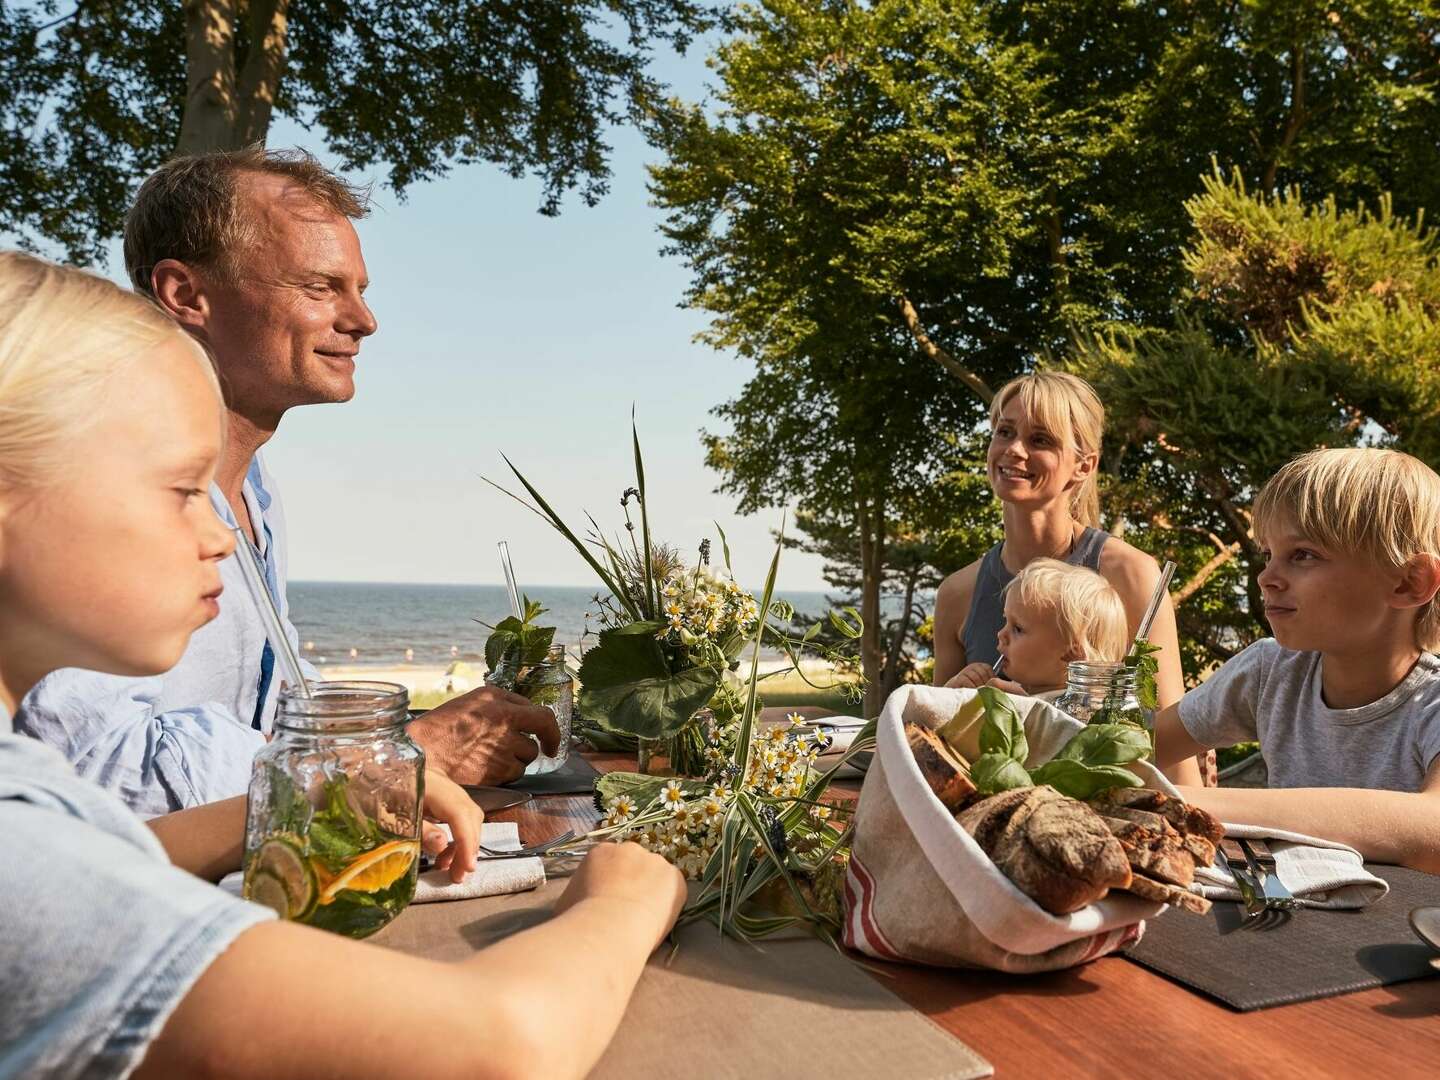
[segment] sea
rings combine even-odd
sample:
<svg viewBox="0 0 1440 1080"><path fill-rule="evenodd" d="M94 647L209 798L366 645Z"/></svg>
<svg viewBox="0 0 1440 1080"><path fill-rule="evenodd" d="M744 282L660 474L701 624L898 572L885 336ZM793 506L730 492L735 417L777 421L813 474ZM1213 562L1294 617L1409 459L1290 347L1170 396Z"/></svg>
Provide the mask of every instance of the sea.
<svg viewBox="0 0 1440 1080"><path fill-rule="evenodd" d="M505 587L494 585L384 584L292 581L288 587L290 613L307 659L317 663L392 665L401 663L434 664L481 660L488 627L511 613ZM576 654L588 629L591 635L584 646L594 644L594 589L566 586L528 586L525 592L547 609L539 624L556 626L555 640ZM782 595L801 614L820 619L832 605L825 592L793 592Z"/></svg>

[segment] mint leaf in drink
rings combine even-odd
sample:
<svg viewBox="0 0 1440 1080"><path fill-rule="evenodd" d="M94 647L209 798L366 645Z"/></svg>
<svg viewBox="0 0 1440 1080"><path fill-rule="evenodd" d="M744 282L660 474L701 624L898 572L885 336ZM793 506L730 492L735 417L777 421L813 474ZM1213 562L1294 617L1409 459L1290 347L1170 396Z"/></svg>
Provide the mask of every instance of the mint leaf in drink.
<svg viewBox="0 0 1440 1080"><path fill-rule="evenodd" d="M519 679L522 669L545 662L556 628L536 626L535 622L546 610L537 602L525 597L523 601L523 618L509 616L494 625L486 641L484 649L487 666L497 681L513 684Z"/></svg>
<svg viewBox="0 0 1440 1080"><path fill-rule="evenodd" d="M1160 651L1159 647L1147 641L1136 641L1124 661L1125 665L1136 670L1137 697L1143 707L1153 712L1158 708L1158 692L1156 682L1158 671L1158 661L1155 655Z"/></svg>

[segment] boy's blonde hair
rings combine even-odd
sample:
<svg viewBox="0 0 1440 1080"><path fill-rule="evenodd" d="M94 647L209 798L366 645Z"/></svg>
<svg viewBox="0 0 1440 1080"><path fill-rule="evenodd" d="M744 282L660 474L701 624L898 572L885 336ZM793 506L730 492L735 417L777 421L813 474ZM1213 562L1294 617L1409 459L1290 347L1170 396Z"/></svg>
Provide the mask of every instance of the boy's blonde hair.
<svg viewBox="0 0 1440 1080"><path fill-rule="evenodd" d="M1080 658L1087 661L1122 661L1126 655L1129 638L1126 612L1118 592L1097 571L1048 558L1039 558L1028 563L1004 589L1002 596L1014 591L1022 602L1032 607L1053 611L1061 633Z"/></svg>
<svg viewBox="0 0 1440 1080"><path fill-rule="evenodd" d="M1027 417L1050 433L1064 446L1069 446L1081 454L1099 453L1104 432L1104 409L1099 397L1088 382L1070 373L1058 371L1038 371L1009 381L993 397L990 409L990 424L993 432L1005 407L1017 396ZM1099 523L1098 469L1071 495L1072 516L1083 525L1098 527Z"/></svg>
<svg viewBox="0 0 1440 1080"><path fill-rule="evenodd" d="M74 461L70 444L104 413L104 401L122 375L165 342L186 341L220 395L213 368L204 349L152 303L96 275L58 265L18 252L0 252L0 490L25 491L39 488Z"/></svg>
<svg viewBox="0 0 1440 1080"><path fill-rule="evenodd" d="M1400 569L1418 555L1440 556L1440 476L1418 459L1397 451L1373 447L1311 450L1287 463L1261 488L1253 508L1255 536L1262 537L1288 526L1321 546L1342 553L1365 556L1390 569ZM1440 612L1434 599L1420 608L1416 626L1417 647L1425 651L1440 651Z"/></svg>

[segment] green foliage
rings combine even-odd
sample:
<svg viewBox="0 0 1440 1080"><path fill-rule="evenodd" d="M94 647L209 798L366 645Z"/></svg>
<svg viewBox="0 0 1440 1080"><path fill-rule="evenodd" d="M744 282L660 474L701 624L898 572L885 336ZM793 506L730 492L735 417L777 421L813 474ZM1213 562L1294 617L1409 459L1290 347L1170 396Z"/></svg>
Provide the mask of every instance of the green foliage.
<svg viewBox="0 0 1440 1080"><path fill-rule="evenodd" d="M1007 693L985 686L977 692L985 713L979 736L980 755L971 766L971 778L980 794L990 795L1013 788L1047 784L1071 798L1087 799L1100 792L1116 787L1139 786L1140 777L1123 766L1147 756L1153 748L1145 731L1122 724L1090 724L1072 737L1053 759L1028 771L1024 764L1029 752L1023 721Z"/></svg>
<svg viewBox="0 0 1440 1080"><path fill-rule="evenodd" d="M1311 200L1334 192L1345 204L1392 190L1400 214L1440 202L1435 4L1386 0L1331 10L1307 0L1258 3L1083 0L886 0L818 4L777 0L736 12L733 37L715 53L716 86L711 100L658 113L648 131L666 158L651 173L669 247L692 271L686 302L712 316L705 340L755 365L742 394L715 410L726 430L705 435L708 459L742 512L795 502L807 541L855 585L871 633L860 650L875 694L895 684L908 625L881 627L878 594L926 580L905 567L946 535L924 513L943 506L970 534L929 565L936 572L977 557L995 514L981 483L973 500L947 501L944 478L975 463L972 433L984 418L980 392L1119 322L1171 335L1191 356L1156 393L1193 401L1212 394L1243 446L1260 439L1272 460L1292 453L1293 433L1269 431L1267 403L1277 398L1315 401L1303 379L1257 365L1233 327L1222 352L1175 307L1190 274L1180 254L1193 226L1185 204L1215 160L1266 192L1294 184ZM1127 522L1135 503L1185 522L1179 531L1126 538L1177 558L1185 582L1213 557L1213 521L1173 498L1164 461L1144 468L1132 459L1111 496ZM1357 313L1355 322L1329 319L1325 339L1354 356L1362 341L1386 362L1426 339L1420 319L1405 333ZM1238 576L1224 564L1188 597L1191 637L1215 641ZM1232 409L1230 370L1262 392ZM1224 367L1201 376L1193 362L1201 356Z"/></svg>
<svg viewBox="0 0 1440 1080"><path fill-rule="evenodd" d="M675 673L654 636L607 630L600 633L598 643L586 652L579 671L581 712L607 729L649 739L660 739L674 735L712 698L719 683L720 674L710 667L692 667Z"/></svg>
<svg viewBox="0 0 1440 1080"><path fill-rule="evenodd" d="M1293 190L1273 198L1251 194L1238 176L1227 180L1216 172L1186 207L1196 232L1181 261L1190 279L1171 326L1118 326L1081 341L1069 365L1094 383L1107 406L1113 438L1106 457L1116 480L1107 493L1111 512L1128 523L1127 540L1181 562L1177 581L1195 583L1178 612L1191 674L1263 634L1257 577L1263 566L1260 544L1252 532L1248 507L1262 483L1294 455L1319 446L1388 445L1411 453L1434 466L1440 457L1440 240L1419 221L1397 217L1387 196L1371 208L1340 209L1334 198L1310 205Z"/></svg>
<svg viewBox="0 0 1440 1080"><path fill-rule="evenodd" d="M537 0L513 4L333 0L320 4L292 4L279 29L279 67L273 88L273 110L320 131L327 147L350 170L385 163L393 190L445 175L454 164L493 163L515 177L531 174L542 182L541 212L554 214L568 190L592 205L608 190L608 128L643 116L659 104L664 90L646 71L656 44L684 50L692 34L710 24L713 13L688 0ZM53 242L79 263L100 259L107 239L119 233L136 183L175 151L187 110L206 107L210 94L187 99L186 9L234 32L233 45L221 39L218 76L229 79L232 147L265 135L271 101L249 76L257 49L255 20L267 20L276 5L256 0L231 5L163 0L37 3L0 5L0 228L29 244ZM266 115L256 132L238 119L258 109Z"/></svg>
<svg viewBox="0 0 1440 1080"><path fill-rule="evenodd" d="M484 653L489 670L493 673L505 670L518 672L520 668L545 662L556 628L535 626L534 622L546 609L526 596L523 600L523 618L508 617L495 624L485 643Z"/></svg>

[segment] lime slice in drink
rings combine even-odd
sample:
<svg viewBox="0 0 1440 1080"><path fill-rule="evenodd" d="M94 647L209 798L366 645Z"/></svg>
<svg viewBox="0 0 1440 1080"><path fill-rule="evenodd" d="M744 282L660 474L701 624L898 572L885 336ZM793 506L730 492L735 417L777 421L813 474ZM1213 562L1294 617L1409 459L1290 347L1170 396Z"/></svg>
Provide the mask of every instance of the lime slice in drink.
<svg viewBox="0 0 1440 1080"><path fill-rule="evenodd" d="M271 874L263 872L252 872L245 877L243 891L245 899L272 909L282 918L289 918L290 899L281 881Z"/></svg>
<svg viewBox="0 0 1440 1080"><path fill-rule="evenodd" d="M305 918L314 907L318 891L314 873L298 845L287 839L273 838L264 842L253 856L246 880L247 898L251 878L270 877L280 883L288 901L288 910L281 913L292 921Z"/></svg>

